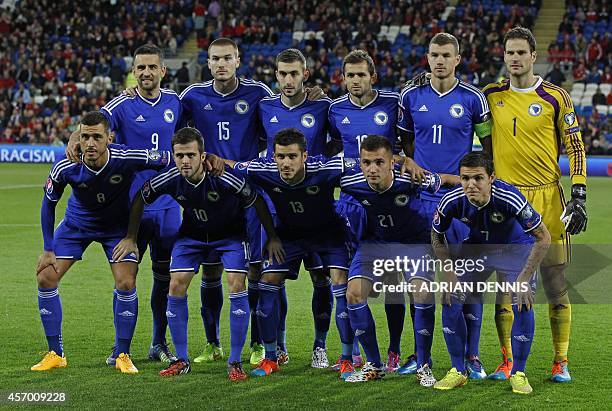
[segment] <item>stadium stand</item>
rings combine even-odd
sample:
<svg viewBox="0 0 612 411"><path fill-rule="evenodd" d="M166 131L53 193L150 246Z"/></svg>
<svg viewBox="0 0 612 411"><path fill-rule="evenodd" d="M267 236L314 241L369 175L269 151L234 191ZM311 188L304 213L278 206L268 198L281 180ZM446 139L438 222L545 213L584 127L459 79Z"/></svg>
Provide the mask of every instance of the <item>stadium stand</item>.
<svg viewBox="0 0 612 411"><path fill-rule="evenodd" d="M194 29L200 51L197 57L202 81L212 78L206 66L208 43L221 36L233 37L239 44L242 62L238 75L262 81L275 89L274 56L287 47L299 47L304 53L312 73L308 85L319 85L332 98L346 93L341 78L341 60L352 48L364 48L372 54L377 65L380 89L398 91L408 78L426 69L426 43L433 34L444 31L454 34L461 42L463 59L458 69L463 80L481 87L497 79L503 64L502 36L511 27L517 25L533 28L541 4L539 0L508 3L498 0L446 2L385 0L377 2L362 0L352 2L334 1L265 0L250 2L237 0L221 1L164 0L131 2L98 0L87 4L65 0L22 0L11 9L0 10L0 143L36 143L61 145L66 141L81 113L101 106L125 86L133 50L147 41L161 45L169 55L175 54ZM573 79L572 94L579 115L586 118L589 131L584 134L600 139L605 151L612 151L611 117L612 54L609 42L611 25L604 1L568 1L566 14L559 27L558 44L551 45L549 62L560 64L558 73L552 73L548 80L563 82L559 74ZM164 83L176 87L168 75Z"/></svg>
<svg viewBox="0 0 612 411"><path fill-rule="evenodd" d="M66 141L80 114L100 106L124 87L124 80L131 64L130 56L136 47L149 41L162 46L169 55L175 53L193 29L192 4L191 0L125 1L106 1L78 2L67 0L25 0L17 2L13 9L0 9L0 142L59 144Z"/></svg>
<svg viewBox="0 0 612 411"><path fill-rule="evenodd" d="M571 0L566 2L566 12L559 26L556 40L549 46L549 62L558 65L572 82L570 94L574 103L576 112L581 119L581 126L587 154L612 154L612 46L610 42L610 33L612 33L612 19L608 13L609 5L606 1L586 1Z"/></svg>

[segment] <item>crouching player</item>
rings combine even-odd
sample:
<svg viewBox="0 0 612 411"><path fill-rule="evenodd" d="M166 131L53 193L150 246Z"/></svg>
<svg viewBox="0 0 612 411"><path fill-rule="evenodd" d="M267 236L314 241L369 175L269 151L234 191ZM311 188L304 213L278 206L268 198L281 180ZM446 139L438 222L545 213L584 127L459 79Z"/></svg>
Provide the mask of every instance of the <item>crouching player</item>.
<svg viewBox="0 0 612 411"><path fill-rule="evenodd" d="M430 222L419 213L422 206L419 195L421 190L437 191L441 184L458 184L457 176L427 174L420 186L413 185L411 175L402 176L398 165L394 165L391 143L383 136L370 135L362 141L360 148L360 167L349 170L341 180L341 189L363 205L367 216L367 223L363 239L360 243L350 268L347 296L350 322L364 349L368 361L360 371L354 373L346 378L346 382L363 382L381 378L385 375L377 341L374 319L368 305L367 298L376 283L372 268L372 256L393 258L388 251L377 252L396 245L401 248L401 252L408 251L412 259L424 258L430 250L427 234ZM429 366L435 317L435 305L429 292L414 292L413 296L416 310L414 322L417 352L417 378L422 386L430 387L436 382ZM431 281L433 273L422 270L406 279L419 291L424 281Z"/></svg>
<svg viewBox="0 0 612 411"><path fill-rule="evenodd" d="M228 361L228 373L231 382L248 378L241 365L241 354L248 330L250 308L245 284L249 256L245 230L245 219L244 208L254 206L270 239L267 248L271 256L282 259L282 248L274 230L272 219L265 203L245 181L242 177L228 168L219 178L205 171L203 163L205 157L203 137L196 128L183 128L174 135L172 141L173 155L176 166L161 172L146 182L141 189L141 195L136 197L130 213L130 220L127 237L116 246L115 255L119 260L128 253L136 251L136 240L144 205L151 203L164 194L171 195L184 209L183 218L178 237L173 248L170 268L171 278L166 313L173 342L176 348L178 360L171 363L169 367L160 372L161 377L187 374L191 369L187 347L188 313L187 290L193 277L199 270L200 265L204 266L205 276L212 270L218 277L223 269L227 272L230 292L230 335L231 349Z"/></svg>
<svg viewBox="0 0 612 411"><path fill-rule="evenodd" d="M512 328L513 351L504 355L515 359L510 380L514 393L527 394L533 391L524 372L531 346L535 327L533 306L533 296L535 289L535 272L546 253L551 241L549 233L540 216L515 187L495 178L491 161L485 154L474 152L464 156L460 162L460 172L461 186L447 193L441 200L433 219L432 244L438 258L445 260L450 256L445 234L454 219L464 221L470 229L470 234L464 244L490 244L489 248L479 247L477 252L461 253L484 262L482 273L489 273L496 270L500 284L515 284L512 305L514 320ZM452 368L445 377L434 385L435 389L447 390L464 385L467 381L464 363L466 340L466 322L462 314L464 295L445 293L443 299L442 319L446 344L451 358ZM476 275L458 276L452 271L444 272L446 282L454 283L461 281L487 280ZM496 310L496 316L504 314Z"/></svg>
<svg viewBox="0 0 612 411"><path fill-rule="evenodd" d="M335 211L334 189L338 186L346 163L341 157L324 161L320 158L307 156L305 135L298 130L289 128L277 133L274 140L274 160L261 158L245 163L226 162L249 176L250 180L268 194L274 206L279 223L277 229L286 252L285 261L264 264L259 287L259 300L257 310L258 321L265 349L265 358L252 373L258 376L266 376L279 370L276 350L279 296L279 286L285 278L296 279L304 257L312 253L318 253L324 269L329 269L336 303L336 321L342 345L342 363L339 373L348 375L353 372L352 356L353 336L346 308L346 289L349 254L346 244L345 222Z"/></svg>
<svg viewBox="0 0 612 411"><path fill-rule="evenodd" d="M59 160L52 168L46 184L41 211L41 225L44 242L44 250L38 261L37 272L39 309L49 348L42 361L30 368L36 372L68 366L62 343L62 307L58 289L59 281L75 262L81 259L86 248L94 241L101 243L108 259L115 281L117 300L114 318L118 355L115 365L122 373L134 374L139 372L130 359L130 346L136 323L138 311L138 302L135 284L138 260L135 253L127 253L121 262L113 258L113 248L125 236L129 206L129 189L136 172L146 169L161 169L170 163L170 151L161 152L146 150L127 150L125 146L110 144L109 124L105 116L98 112L89 112L83 116L80 127L79 143L82 154L82 162L72 163L66 159ZM67 185L72 186L72 194L68 202L65 217L54 232L55 208Z"/></svg>

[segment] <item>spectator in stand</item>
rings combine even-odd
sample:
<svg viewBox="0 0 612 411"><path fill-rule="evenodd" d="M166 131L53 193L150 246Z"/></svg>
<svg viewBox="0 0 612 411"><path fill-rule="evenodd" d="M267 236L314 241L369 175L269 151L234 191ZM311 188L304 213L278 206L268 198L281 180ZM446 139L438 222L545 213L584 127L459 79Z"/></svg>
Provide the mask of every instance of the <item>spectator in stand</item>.
<svg viewBox="0 0 612 411"><path fill-rule="evenodd" d="M606 97L602 92L600 88L598 87L595 94L592 97L592 104L593 106L602 105L607 105L607 101Z"/></svg>
<svg viewBox="0 0 612 411"><path fill-rule="evenodd" d="M587 73L586 82L589 83L594 83L599 84L601 81L601 74L598 69L596 65L592 66L588 74Z"/></svg>
<svg viewBox="0 0 612 411"><path fill-rule="evenodd" d="M561 71L560 64L557 62L558 63L554 63L553 67L546 75L544 79L549 81L554 84L558 86L559 86L563 85L561 84L566 81L566 78L563 72Z"/></svg>
<svg viewBox="0 0 612 411"><path fill-rule="evenodd" d="M586 61L589 65L594 63L603 58L604 54L603 47L599 44L598 39L595 35L591 39L586 52Z"/></svg>
<svg viewBox="0 0 612 411"><path fill-rule="evenodd" d="M182 66L181 68L177 70L175 77L178 83L179 91L179 93L183 91L190 83L190 75L187 62L182 62Z"/></svg>
<svg viewBox="0 0 612 411"><path fill-rule="evenodd" d="M585 83L587 78L587 72L584 59L580 59L577 64L574 68L572 72L574 81L575 82Z"/></svg>

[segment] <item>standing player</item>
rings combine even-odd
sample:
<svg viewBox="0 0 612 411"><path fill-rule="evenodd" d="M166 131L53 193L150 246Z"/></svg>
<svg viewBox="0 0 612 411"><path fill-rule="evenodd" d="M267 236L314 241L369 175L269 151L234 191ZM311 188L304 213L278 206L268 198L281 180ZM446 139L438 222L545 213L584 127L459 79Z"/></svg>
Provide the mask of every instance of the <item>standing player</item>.
<svg viewBox="0 0 612 411"><path fill-rule="evenodd" d="M160 169L169 164L171 153L151 150L128 150L125 146L111 145L107 119L100 112L89 112L83 116L80 126L79 139L80 149L83 153L82 162L72 162L63 158L53 166L46 184L41 211L41 225L44 242L44 250L37 265L37 278L39 290L39 308L42 322L50 349L42 361L30 368L35 371L43 371L67 366L62 344L62 307L58 290L59 281L75 262L81 259L84 251L94 241L102 244L114 276L117 301L114 311L114 319L117 345L115 367L123 373L134 374L138 372L130 357L130 346L136 324L138 312L138 302L135 284L138 260L136 254L130 254L121 263L112 259L112 250L125 234L127 226L127 211L129 207L129 192L134 174L144 169ZM54 232L55 208L68 184L73 190L66 210L65 217Z"/></svg>
<svg viewBox="0 0 612 411"><path fill-rule="evenodd" d="M137 86L132 96L120 95L103 106L100 111L107 119L114 136L114 142L135 149L171 150L171 140L181 116L181 105L177 94L172 90L160 88L160 82L166 73L162 50L153 45L144 45L135 50L132 72L137 81ZM153 283L151 294L151 307L153 315L153 334L149 355L150 359L168 363L176 359L167 346L166 339L167 319L165 315L170 278L169 269L171 251L181 221L179 205L169 196L163 196L154 203L147 205L142 221L138 239L139 255L142 259L148 244L152 263ZM135 178L130 193L131 199L142 186L156 172L149 170L139 173ZM108 365L113 365L117 354L116 343L113 352L107 360ZM68 148L74 158L76 150ZM113 305L117 304L115 296Z"/></svg>
<svg viewBox="0 0 612 411"><path fill-rule="evenodd" d="M359 158L361 142L370 134L383 135L394 147L397 141L398 93L374 90L373 85L378 80L373 59L364 50L354 50L345 57L343 63L343 76L349 93L333 101L330 107L329 114L331 145L329 154L336 154L343 150L346 157ZM400 365L400 347L405 315L405 304L400 300L385 305L385 309L390 337L387 366L389 372L395 371ZM342 191L338 204L338 212L347 217L351 226L352 242L355 248L365 225L365 213L362 206Z"/></svg>
<svg viewBox="0 0 612 411"><path fill-rule="evenodd" d="M368 361L361 370L348 377L346 382L363 382L382 378L385 374L377 342L374 319L368 305L367 299L376 282L373 274L371 258L395 259L400 252L412 259L423 259L430 250L426 240L429 223L420 212L419 194L421 190L436 191L442 182L453 182L451 178L434 174L426 175L420 187L412 184L411 176L401 177L399 167L393 164L393 148L390 141L382 136L371 135L362 141L360 149L360 169L356 168L341 178L341 189L363 204L367 217L367 225L350 267L347 295L350 323L364 349ZM429 365L433 333L433 319L435 312L432 295L425 291L412 293L416 308L415 326L419 331L417 335L417 356L419 363L417 378L422 386L430 387L436 382ZM423 282L432 280L432 274L421 270L407 280L413 282L416 290L422 290ZM393 256L393 244L403 247Z"/></svg>
<svg viewBox="0 0 612 411"><path fill-rule="evenodd" d="M351 355L354 337L346 309L346 287L349 252L346 246L345 223L335 210L334 191L344 170L344 160L338 157L325 162L318 158L307 158L306 139L300 131L292 128L280 131L274 138L274 161L263 158L246 163L237 163L236 169L248 174L253 182L265 190L274 205L278 220L278 231L286 252L285 261L264 265L260 287L260 296L257 308L258 319L265 347L265 358L252 375L265 376L278 371L276 345L278 316L275 308L279 303L278 285L286 278L296 278L303 259L308 254L317 253L321 260L322 266L330 271L333 293L336 299L336 321L342 345L341 377L348 375L354 371Z"/></svg>
<svg viewBox="0 0 612 411"><path fill-rule="evenodd" d="M567 364L571 319L571 308L564 274L566 265L570 259L570 236L586 230L587 221L586 204L586 157L578 123L571 99L566 91L533 74L533 66L536 59L536 40L528 29L517 27L509 30L504 39L504 59L510 79L486 86L484 92L491 108L493 121L492 134L494 161L497 176L517 187L540 214L551 235L551 246L540 266L543 284L549 301L549 315L555 355L552 370L552 380L556 382L567 382L571 380ZM512 310L506 305L496 307L496 321L500 340L506 353L511 353L511 342ZM558 160L561 142L565 145L570 164L570 172L572 184L571 199L566 204L559 179L561 175ZM491 377L498 379L507 379L513 365L512 359L504 355L503 362Z"/></svg>
<svg viewBox="0 0 612 411"><path fill-rule="evenodd" d="M402 131L403 146L408 148L407 156L412 157L418 166L431 172L457 175L459 161L466 154L471 152L474 133L478 136L485 151L491 153L490 125L490 111L484 94L475 87L456 78L455 70L461 59L458 40L449 33L438 33L431 39L427 56L431 72L430 82L420 86L408 86L401 93L400 109L401 113L398 126ZM468 329L468 349L466 355L469 377L479 379L487 376L479 359L479 340L483 308L482 303L472 302L463 306ZM440 199L448 190L443 189L435 193L423 192L421 196L424 216L430 222ZM453 244L460 244L467 234L467 227L458 220L453 220L452 228L447 231L447 240ZM402 374L415 373L417 360L413 354L397 372ZM411 313L414 321L413 307L411 303ZM418 176L418 172L411 173Z"/></svg>
<svg viewBox="0 0 612 411"><path fill-rule="evenodd" d="M469 228L468 237L464 244L491 245L487 248L477 246L479 250L468 253L473 262L477 259L484 262L482 269L488 273L481 276L474 272L462 275L459 280L453 270L444 273L448 282L469 281L485 281L491 270L497 270L498 280L504 284L517 284L522 288L515 291L512 306L514 317L512 328L514 366L511 372L510 382L515 393L528 394L533 391L524 372L534 335L535 321L532 307L536 281L535 274L550 245L550 235L540 216L515 187L495 178L491 161L486 153L469 153L460 160L460 177L462 186L447 193L441 200L433 219L432 244L438 258L445 262L451 257L446 239L446 233L450 228L453 220L467 221ZM445 293L442 315L444 335L453 366L445 377L434 385L435 389L447 390L462 386L467 382L464 363L467 332L465 319L463 315L463 300L462 295Z"/></svg>
<svg viewBox="0 0 612 411"><path fill-rule="evenodd" d="M308 100L304 85L309 76L305 57L298 49L287 49L276 55L276 75L281 93L272 97L264 97L259 104L259 116L266 136L268 157L274 156L274 139L277 133L284 129L294 128L302 132L306 139L306 150L310 156L323 155L327 141L328 120L327 116L331 99ZM328 271L322 269L321 261L315 253L304 259L305 270L309 270L313 284L312 308L315 325L315 335L311 364L313 368L327 368L329 363L326 351L326 339L330 324L333 305L333 296ZM279 357L288 356L285 341L285 320L287 312L287 302L284 283L281 283L281 290L278 351ZM279 365L286 362L285 358L279 358Z"/></svg>
<svg viewBox="0 0 612 411"><path fill-rule="evenodd" d="M191 85L182 92L180 97L185 116L191 119L195 128L199 130L204 137L208 152L234 161L246 161L256 158L264 146L265 140L258 117L258 104L261 99L272 95L271 90L261 82L236 78L236 70L240 62L237 45L232 39L220 38L213 41L208 48L208 66L213 76L213 80ZM204 266L201 288L202 308L201 312L207 339L207 343L202 354L194 359L194 362L214 361L223 357L223 353L219 340L219 322L223 299L220 272L211 272ZM253 209L248 209L247 214L247 228L250 246L249 293L249 303L252 308L257 306L257 284L261 267L261 226ZM251 364L257 364L263 357L263 347L258 333L255 314L252 309L251 318Z"/></svg>
<svg viewBox="0 0 612 411"><path fill-rule="evenodd" d="M132 207L127 237L115 248L114 258L119 260L127 253L136 249L136 238L144 204L153 202L162 195L167 194L175 198L184 209L184 216L179 235L172 252L169 300L167 313L173 341L177 350L178 360L171 363L169 367L159 373L163 376L173 376L189 373L190 367L187 345L187 329L188 315L187 290L192 278L199 270L200 265L220 265L218 271L226 270L230 292L230 331L231 349L228 361L228 374L231 382L248 378L241 365L241 354L248 330L249 306L245 283L248 261L248 247L246 239L244 208L254 206L270 238L269 246L270 254L276 257L282 249L275 233L271 217L264 202L241 177L228 168L221 177L215 177L205 171L203 164L205 157L203 138L195 128L183 128L176 133L172 140L173 154L176 165L159 173L144 184Z"/></svg>

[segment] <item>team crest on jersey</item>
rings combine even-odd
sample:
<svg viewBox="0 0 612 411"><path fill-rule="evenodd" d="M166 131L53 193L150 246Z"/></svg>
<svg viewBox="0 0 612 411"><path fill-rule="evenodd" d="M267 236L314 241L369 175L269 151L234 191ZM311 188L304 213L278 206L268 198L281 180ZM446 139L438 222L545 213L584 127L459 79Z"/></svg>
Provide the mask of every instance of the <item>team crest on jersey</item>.
<svg viewBox="0 0 612 411"><path fill-rule="evenodd" d="M463 116L464 112L464 107L460 104L457 103L452 105L449 110L452 117L456 118L460 118Z"/></svg>
<svg viewBox="0 0 612 411"><path fill-rule="evenodd" d="M170 109L166 109L163 116L165 121L168 123L172 123L174 120L174 114L172 110Z"/></svg>
<svg viewBox="0 0 612 411"><path fill-rule="evenodd" d="M315 186L310 186L306 188L306 193L310 195L315 195L319 193L320 189L318 186L314 185Z"/></svg>
<svg viewBox="0 0 612 411"><path fill-rule="evenodd" d="M529 204L527 204L523 209L521 213L521 217L524 219L530 219L533 215L533 211Z"/></svg>
<svg viewBox="0 0 612 411"><path fill-rule="evenodd" d="M235 111L239 114L246 114L249 109L249 105L246 100L240 99L242 100L238 100L235 105Z"/></svg>
<svg viewBox="0 0 612 411"><path fill-rule="evenodd" d="M436 210L433 216L433 224L438 225L440 224L440 216L438 211Z"/></svg>
<svg viewBox="0 0 612 411"><path fill-rule="evenodd" d="M159 151L157 150L148 150L148 158L153 161L156 161L160 159L161 157L161 155Z"/></svg>
<svg viewBox="0 0 612 411"><path fill-rule="evenodd" d="M564 117L564 122L569 126L573 125L576 119L575 113L573 112L569 113L567 113Z"/></svg>
<svg viewBox="0 0 612 411"><path fill-rule="evenodd" d="M344 164L345 168L353 168L356 164L356 160L352 158L346 158L345 156L344 160Z"/></svg>
<svg viewBox="0 0 612 411"><path fill-rule="evenodd" d="M50 195L53 191L53 182L51 178L49 177L45 185L45 189L46 193Z"/></svg>
<svg viewBox="0 0 612 411"><path fill-rule="evenodd" d="M404 194L400 194L395 197L394 202L396 206L401 206L399 207L405 206L408 202L408 196Z"/></svg>
<svg viewBox="0 0 612 411"><path fill-rule="evenodd" d="M208 200L212 202L216 202L218 201L220 197L219 193L218 193L214 191L209 191L207 195Z"/></svg>
<svg viewBox="0 0 612 411"><path fill-rule="evenodd" d="M313 127L315 124L315 119L313 115L309 113L305 114L301 117L301 123L304 127L309 128Z"/></svg>
<svg viewBox="0 0 612 411"><path fill-rule="evenodd" d="M530 115L535 117L540 115L542 111L542 105L538 103L533 103L529 105L528 112Z"/></svg>
<svg viewBox="0 0 612 411"><path fill-rule="evenodd" d="M490 219L493 223L500 223L504 221L505 219L505 217L499 212L496 211L491 214Z"/></svg>
<svg viewBox="0 0 612 411"><path fill-rule="evenodd" d="M377 125L385 125L388 121L388 117L387 113L383 112L384 111L379 111L374 114L374 120Z"/></svg>
<svg viewBox="0 0 612 411"><path fill-rule="evenodd" d="M112 184L118 184L122 182L123 180L123 176L120 174L115 174L110 177L109 182Z"/></svg>

